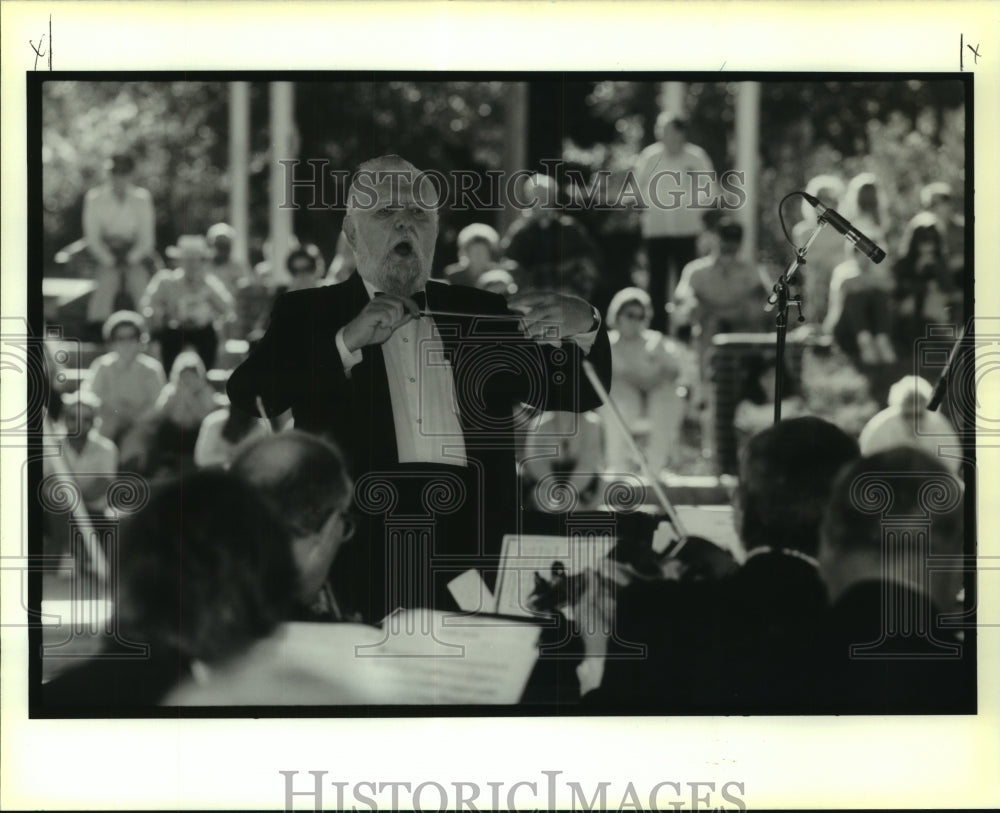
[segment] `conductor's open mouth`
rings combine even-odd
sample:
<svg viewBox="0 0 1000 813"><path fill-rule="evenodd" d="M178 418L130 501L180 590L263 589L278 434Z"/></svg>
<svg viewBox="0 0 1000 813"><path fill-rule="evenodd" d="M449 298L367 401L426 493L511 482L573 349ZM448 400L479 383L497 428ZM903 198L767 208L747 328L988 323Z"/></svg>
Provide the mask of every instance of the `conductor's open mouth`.
<svg viewBox="0 0 1000 813"><path fill-rule="evenodd" d="M407 241L403 241L394 246L393 250L398 256L405 257L410 256L413 251L412 245Z"/></svg>

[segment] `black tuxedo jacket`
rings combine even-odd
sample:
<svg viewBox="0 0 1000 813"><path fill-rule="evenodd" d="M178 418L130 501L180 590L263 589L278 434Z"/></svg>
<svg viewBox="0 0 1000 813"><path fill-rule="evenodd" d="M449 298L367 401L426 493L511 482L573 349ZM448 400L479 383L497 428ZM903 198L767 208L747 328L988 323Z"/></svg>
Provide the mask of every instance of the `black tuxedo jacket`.
<svg viewBox="0 0 1000 813"><path fill-rule="evenodd" d="M434 317L454 377L456 398L470 469L479 480L479 518L499 533L513 531L511 515L518 501L514 450L515 411L522 402L544 410L584 411L600 406L600 400L582 372L583 351L569 339L554 347L525 338L502 296L476 289L431 281L426 285L427 308L470 315ZM257 413L257 397L271 416L290 408L297 428L331 438L346 456L355 479L369 472L390 472L399 467L390 393L381 345L363 347L363 360L346 375L335 341L336 333L359 313L370 299L361 278L356 274L341 284L285 294L277 300L268 330L251 356L234 371L228 382L228 396L237 407ZM603 324L587 357L606 386L610 385L611 357L606 330ZM476 319L475 313L508 318Z"/></svg>

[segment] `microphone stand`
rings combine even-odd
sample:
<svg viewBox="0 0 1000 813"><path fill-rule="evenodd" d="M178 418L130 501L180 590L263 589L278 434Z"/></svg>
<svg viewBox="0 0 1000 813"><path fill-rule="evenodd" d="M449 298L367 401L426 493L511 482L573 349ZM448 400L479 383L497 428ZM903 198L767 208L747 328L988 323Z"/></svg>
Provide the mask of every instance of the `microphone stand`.
<svg viewBox="0 0 1000 813"><path fill-rule="evenodd" d="M776 344L774 410L774 422L779 423L781 416L782 394L788 311L789 305L794 305L798 310L798 322L804 322L805 318L802 314L802 300L799 294L791 295L790 287L797 284L796 273L800 267L806 264L806 253L822 229L827 225L827 221L821 216L805 245L797 250L794 259L786 270L775 283L764 307L766 312L776 309Z"/></svg>

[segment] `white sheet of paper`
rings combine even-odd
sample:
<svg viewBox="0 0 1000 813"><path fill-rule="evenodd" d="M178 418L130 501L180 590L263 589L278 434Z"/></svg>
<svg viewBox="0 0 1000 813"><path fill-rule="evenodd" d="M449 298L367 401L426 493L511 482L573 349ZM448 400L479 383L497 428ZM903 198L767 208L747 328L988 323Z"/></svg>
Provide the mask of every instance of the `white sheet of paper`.
<svg viewBox="0 0 1000 813"><path fill-rule="evenodd" d="M448 589L461 610L468 612L479 612L490 611L495 607L496 599L487 587L478 570L470 569L451 580L448 584Z"/></svg>
<svg viewBox="0 0 1000 813"><path fill-rule="evenodd" d="M711 506L677 506L676 511L688 534L702 537L729 551L738 561L742 561L744 551L733 523L733 511L730 505L713 505Z"/></svg>
<svg viewBox="0 0 1000 813"><path fill-rule="evenodd" d="M165 700L165 705L203 706L208 705L431 705L515 704L519 701L538 656L539 626L508 619L473 617L423 610L403 610L390 616L384 629L354 624L289 623L224 670L209 671L207 683L186 682Z"/></svg>
<svg viewBox="0 0 1000 813"><path fill-rule="evenodd" d="M571 538L563 536L521 535L506 535L503 539L501 566L497 599L497 613L503 615L529 617L536 615L530 608L529 599L536 586L536 577L552 581L552 566L561 561L566 576L577 574L588 568L603 572L607 569L606 558L616 541L612 536L596 539Z"/></svg>

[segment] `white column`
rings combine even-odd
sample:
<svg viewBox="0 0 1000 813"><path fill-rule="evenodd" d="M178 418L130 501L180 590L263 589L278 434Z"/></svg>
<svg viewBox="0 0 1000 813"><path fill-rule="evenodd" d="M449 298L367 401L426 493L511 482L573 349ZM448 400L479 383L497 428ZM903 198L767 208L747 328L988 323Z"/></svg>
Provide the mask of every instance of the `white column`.
<svg viewBox="0 0 1000 813"><path fill-rule="evenodd" d="M271 145L270 178L270 229L272 278L276 283L288 280L285 261L291 247L293 233L293 208L281 208L285 195L285 168L278 162L297 158L297 147L294 126L294 85L289 82L273 82L270 86L270 123Z"/></svg>
<svg viewBox="0 0 1000 813"><path fill-rule="evenodd" d="M229 158L230 208L229 223L237 231L232 255L241 262L247 262L247 248L249 233L249 186L248 182L249 166L250 96L248 82L234 82L229 84Z"/></svg>
<svg viewBox="0 0 1000 813"><path fill-rule="evenodd" d="M527 129L528 125L527 98L527 85L523 82L513 82L508 85L505 102L505 148L503 156L503 178L504 188L500 193L505 196L507 181L516 172L526 169L527 153ZM502 237L510 225L516 220L520 213L505 197L504 205L499 214L496 226Z"/></svg>
<svg viewBox="0 0 1000 813"><path fill-rule="evenodd" d="M759 216L759 197L758 192L759 170L760 85L756 82L741 82L737 92L735 117L736 159L735 170L745 172L744 190L746 194L746 204L734 214L744 227L744 241L742 255L747 260L756 261L757 255Z"/></svg>

